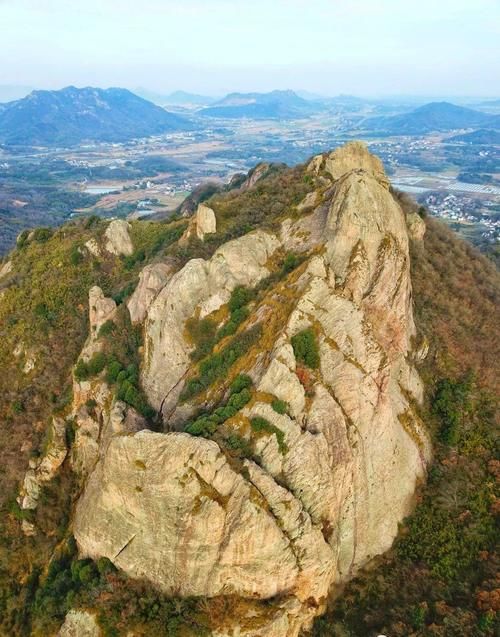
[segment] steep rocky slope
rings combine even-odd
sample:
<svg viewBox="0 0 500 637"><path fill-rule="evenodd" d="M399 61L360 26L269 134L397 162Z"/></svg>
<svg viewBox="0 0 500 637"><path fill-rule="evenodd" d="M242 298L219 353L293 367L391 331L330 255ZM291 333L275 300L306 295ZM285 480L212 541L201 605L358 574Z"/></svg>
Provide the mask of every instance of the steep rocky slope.
<svg viewBox="0 0 500 637"><path fill-rule="evenodd" d="M62 371L73 367L71 400L59 406L51 431L66 430L66 436L51 435L25 474L14 510L28 539L11 539L27 556L35 546L44 546L29 576L24 615L9 610L13 602L4 601L4 624L20 634L54 634L54 624L71 610L61 634L72 634L79 622L92 634L161 634L157 612L144 601L133 611L132 591L157 591L154 605L190 634L293 636L311 628L314 617L325 610L327 598L394 543L400 522L414 509L416 487L425 481L432 453L423 384L416 370L433 346L414 325L410 255L424 252L425 223L414 210L404 210L391 191L381 163L360 144L351 144L294 169L279 168L203 203L188 223L111 225L65 231L78 240L78 262L88 281L78 293L81 325L75 345L82 349L76 362L70 355ZM46 521L47 500L65 493L75 503L70 515L56 533ZM23 332L22 357L35 359L33 392L39 392L37 367L45 366L46 353ZM12 255L3 302L12 311L18 292L14 275L21 270L22 255ZM64 326L55 315L49 333L62 339ZM49 601L62 586L64 603ZM56 496L47 496L47 488L60 481ZM128 601L120 597L124 580L130 591ZM7 333L10 348L16 343L16 331ZM27 571L16 559L16 578ZM51 567L44 573L44 561L52 554ZM52 510L69 506L55 500ZM177 597L177 607L164 600Z"/></svg>
<svg viewBox="0 0 500 637"><path fill-rule="evenodd" d="M211 597L227 593L263 599L282 596L276 615L265 629L267 634L296 635L323 604L331 585L343 582L371 557L390 548L399 523L410 510L416 482L424 477L430 453L428 437L413 405L422 400L422 386L412 362L414 336L407 231L403 213L390 194L380 163L360 146L349 146L308 166L311 179L325 171L316 207L306 219L283 220L280 232L255 231L220 246L209 260L193 259L171 277L148 307L144 325L143 387L153 407L162 415L165 433L144 432L111 438L88 481L75 511L74 532L82 556L106 557L132 577L148 579L168 593ZM236 334L218 342L214 356L221 358L256 327L260 332L240 356L233 350L220 378L209 378L198 390L192 379L204 368L193 365L190 355L194 348L186 334L186 322L194 316L200 321L219 316L238 289L253 289L272 274L274 259L301 233L302 263L274 284L270 281L254 299ZM245 405L211 432L201 431L209 440L180 432L199 410L214 410L223 403L236 374L246 374L253 382ZM307 334L318 349L318 360L309 364L293 346L294 338ZM250 449L238 467L225 453L233 435ZM273 399L286 405L283 414L272 408ZM206 205L196 213L206 218ZM187 397L195 386L196 398Z"/></svg>

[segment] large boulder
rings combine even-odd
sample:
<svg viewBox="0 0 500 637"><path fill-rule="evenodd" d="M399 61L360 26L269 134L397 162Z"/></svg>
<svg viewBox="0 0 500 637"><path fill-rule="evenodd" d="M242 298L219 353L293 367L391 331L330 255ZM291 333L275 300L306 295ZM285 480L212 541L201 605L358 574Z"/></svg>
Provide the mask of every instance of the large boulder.
<svg viewBox="0 0 500 637"><path fill-rule="evenodd" d="M207 234L214 234L216 231L216 218L214 210L204 204L199 204L196 213L196 231L197 237L202 241Z"/></svg>
<svg viewBox="0 0 500 637"><path fill-rule="evenodd" d="M140 274L140 278L137 287L127 303L132 323L139 323L143 321L151 304L159 292L165 285L174 272L174 264L158 263L145 266Z"/></svg>
<svg viewBox="0 0 500 637"><path fill-rule="evenodd" d="M110 254L128 256L132 255L134 250L132 241L129 234L130 225L126 220L117 219L110 222L105 232L105 240L106 238L105 248Z"/></svg>
<svg viewBox="0 0 500 637"><path fill-rule="evenodd" d="M89 319L92 336L99 332L100 327L109 320L113 320L116 314L117 307L114 300L105 296L101 288L94 286L89 290Z"/></svg>
<svg viewBox="0 0 500 637"><path fill-rule="evenodd" d="M41 489L43 485L53 479L67 455L66 432L66 422L61 418L53 417L47 433L47 440L45 450L41 456L30 460L29 467L25 475L18 500L21 509L28 510L33 510L37 507Z"/></svg>
<svg viewBox="0 0 500 637"><path fill-rule="evenodd" d="M95 615L83 610L70 610L67 614L64 622L57 635L57 637L101 637L102 633L96 621Z"/></svg>

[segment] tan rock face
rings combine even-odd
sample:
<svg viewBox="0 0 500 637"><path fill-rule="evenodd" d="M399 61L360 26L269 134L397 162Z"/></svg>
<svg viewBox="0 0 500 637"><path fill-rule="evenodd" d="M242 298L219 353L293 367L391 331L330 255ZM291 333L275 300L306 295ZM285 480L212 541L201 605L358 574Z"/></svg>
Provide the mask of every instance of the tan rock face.
<svg viewBox="0 0 500 637"><path fill-rule="evenodd" d="M229 242L216 251L211 260L193 259L170 279L150 306L145 323L145 353L142 379L152 406L168 415L175 407L183 385L183 378L191 363L189 356L192 347L185 339L185 322L198 310L201 316L205 316L228 302L232 290L238 285L253 286L270 272L265 264L279 246L277 238L261 230Z"/></svg>
<svg viewBox="0 0 500 637"><path fill-rule="evenodd" d="M4 278L5 277L12 272L13 268L13 263L9 260L2 264L0 268L0 279Z"/></svg>
<svg viewBox="0 0 500 637"><path fill-rule="evenodd" d="M106 243L105 244L105 248L110 254L119 255L130 256L134 250L132 242L129 234L130 224L124 220L117 219L110 222L105 232Z"/></svg>
<svg viewBox="0 0 500 637"><path fill-rule="evenodd" d="M101 250L96 240L92 238L85 243L85 246L89 252L91 254L97 258L101 256Z"/></svg>
<svg viewBox="0 0 500 637"><path fill-rule="evenodd" d="M48 431L47 447L43 455L39 458L30 460L30 465L26 473L18 500L21 508L31 510L36 509L42 486L46 483L53 479L67 455L66 434L66 424L63 419L54 417Z"/></svg>
<svg viewBox="0 0 500 637"><path fill-rule="evenodd" d="M246 439L254 455L239 470L229 464L216 442L177 433L111 436L77 506L74 532L82 554L97 557L104 555L133 577L145 577L169 592L177 590L183 595L218 595L224 593L260 598L279 597L265 627L240 629L237 617L231 630L220 630L220 636L236 631L245 636L297 637L323 607L329 588L349 580L368 560L390 548L402 519L410 512L416 483L424 477L431 450L427 434L412 406L423 398L423 386L411 362L422 355L411 350L415 330L412 311L407 228L403 212L391 196L380 162L369 155L362 145L355 144L315 160L311 172L327 170L335 180L326 197L306 219L284 221L279 237L258 231L222 246L208 262L196 258L172 277L151 304L145 323L146 345L142 381L151 401L167 419L179 408L177 400L191 361L183 329L186 319L197 313L202 317L226 303L235 284L253 286L267 274L270 257L302 232L310 249L316 248L300 271L286 282L287 306L277 290L256 311L264 317L272 300L284 315L276 335L264 320L264 337L272 349L260 352L259 364L243 370L252 375L258 394L240 413L241 418L263 417L284 436L281 446L275 433L254 434L249 426L237 431ZM290 339L305 327L314 331L320 354L320 368L311 370L296 360ZM287 413L278 414L271 408L269 394L288 402Z"/></svg>
<svg viewBox="0 0 500 637"><path fill-rule="evenodd" d="M238 591L250 596L270 597L294 584L298 573L297 563L287 537L252 487L242 476L231 469L216 443L176 433L166 435L143 431L132 437L116 437L111 442L104 460L91 476L75 518L78 543L92 556L106 555L117 565L136 576L152 579L166 591L183 595L213 595ZM90 518L84 509L91 505L97 518ZM281 556L280 564L271 559L277 550ZM108 531L98 523L106 518ZM128 514L124 515L123 502L127 503ZM96 521L99 528L99 540L96 534Z"/></svg>
<svg viewBox="0 0 500 637"><path fill-rule="evenodd" d="M93 286L89 292L89 318L91 330L91 334L96 334L105 322L114 318L116 311L116 304L113 299L105 297L103 291L97 286Z"/></svg>
<svg viewBox="0 0 500 637"><path fill-rule="evenodd" d="M417 241L422 241L425 234L426 228L424 220L416 213L409 213L406 218L406 222L409 234L411 238Z"/></svg>
<svg viewBox="0 0 500 637"><path fill-rule="evenodd" d="M95 616L85 611L71 610L67 614L63 625L58 633L57 637L101 637L102 633L97 623Z"/></svg>
<svg viewBox="0 0 500 637"><path fill-rule="evenodd" d="M216 232L216 219L214 210L203 204L199 204L196 213L196 231L197 237L202 241L207 234L212 234Z"/></svg>
<svg viewBox="0 0 500 637"><path fill-rule="evenodd" d="M134 409L122 402L115 400L112 390L101 376L83 381L73 380L73 391L72 414L75 426L75 439L72 445L70 459L73 468L78 475L85 477L93 470L101 454L105 451L112 436L120 434L134 433L144 428L145 424L144 420ZM79 357L86 361L103 348L103 342L99 335L99 328L108 320L112 320L116 313L116 303L111 299L105 297L101 289L96 286L89 290L89 312L90 334Z"/></svg>
<svg viewBox="0 0 500 637"><path fill-rule="evenodd" d="M148 309L160 290L162 289L173 274L174 270L173 266L165 263L156 263L145 267L140 274L139 284L127 303L132 323L140 323L145 319Z"/></svg>

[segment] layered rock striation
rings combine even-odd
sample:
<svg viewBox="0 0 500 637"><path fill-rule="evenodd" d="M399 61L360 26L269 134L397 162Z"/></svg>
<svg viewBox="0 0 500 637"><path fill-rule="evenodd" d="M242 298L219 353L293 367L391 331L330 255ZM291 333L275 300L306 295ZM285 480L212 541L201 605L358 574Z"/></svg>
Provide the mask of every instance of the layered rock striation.
<svg viewBox="0 0 500 637"><path fill-rule="evenodd" d="M429 438L415 408L423 398L423 388L413 362L423 351L413 349L416 333L412 310L408 232L404 215L391 193L381 163L360 144L350 144L326 156L315 157L306 169L316 186L299 208L281 221L281 231L258 230L222 245L209 260L193 259L177 272L166 274L162 289L137 293L144 301L131 303L135 320L144 320L143 388L164 422L164 432L112 433L96 458L75 513L74 532L82 556L107 557L131 577L147 579L167 593L211 597L230 594L254 600L275 600L257 629L242 618L229 618L216 634L297 636L324 607L329 590L352 577L360 567L391 546L402 519L411 511L416 483L424 478L430 454ZM261 283L261 290L235 337L260 324L260 338L230 367L226 375L197 398L187 399L182 390L197 371L190 355L194 348L186 329L188 319L210 317L222 324L231 293L239 286L253 288ZM233 377L243 372L252 378L251 400L222 424L218 433L209 440L179 431L189 414L217 407ZM305 331L315 340L319 360L306 364L293 343ZM302 253L303 261L291 271L272 277L279 259L291 249ZM237 461L224 444L232 437L247 445L245 455ZM286 408L274 409L276 399ZM142 284L151 274L143 273Z"/></svg>

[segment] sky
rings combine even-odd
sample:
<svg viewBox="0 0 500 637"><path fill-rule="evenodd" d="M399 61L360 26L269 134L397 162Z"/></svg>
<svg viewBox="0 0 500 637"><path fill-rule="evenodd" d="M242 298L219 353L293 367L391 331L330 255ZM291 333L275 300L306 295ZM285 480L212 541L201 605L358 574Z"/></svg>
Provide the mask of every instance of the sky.
<svg viewBox="0 0 500 637"><path fill-rule="evenodd" d="M179 89L210 95L222 95L231 91L262 91L291 88L326 95L345 93L360 95L500 96L500 0L259 0L43 0L0 0L0 85L17 85L53 89L69 85L144 87L164 94Z"/></svg>

